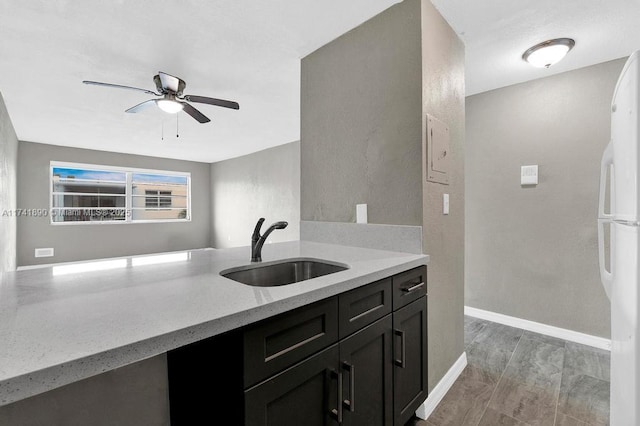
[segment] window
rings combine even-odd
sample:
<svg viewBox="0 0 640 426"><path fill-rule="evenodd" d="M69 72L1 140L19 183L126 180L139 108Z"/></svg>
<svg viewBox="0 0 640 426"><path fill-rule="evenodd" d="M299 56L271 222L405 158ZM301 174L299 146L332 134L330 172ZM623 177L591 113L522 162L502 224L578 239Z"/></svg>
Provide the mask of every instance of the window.
<svg viewBox="0 0 640 426"><path fill-rule="evenodd" d="M170 221L190 221L190 173L185 173L124 168L104 166L51 162L51 222L55 224L66 223L119 223Z"/></svg>
<svg viewBox="0 0 640 426"><path fill-rule="evenodd" d="M171 191L145 190L145 208L150 209L163 207L164 208L171 208L172 204Z"/></svg>
<svg viewBox="0 0 640 426"><path fill-rule="evenodd" d="M170 175L157 173L145 173L141 171L135 171L131 173L132 191L132 220L183 220L189 217L188 211L189 177L183 174L179 175L174 174Z"/></svg>

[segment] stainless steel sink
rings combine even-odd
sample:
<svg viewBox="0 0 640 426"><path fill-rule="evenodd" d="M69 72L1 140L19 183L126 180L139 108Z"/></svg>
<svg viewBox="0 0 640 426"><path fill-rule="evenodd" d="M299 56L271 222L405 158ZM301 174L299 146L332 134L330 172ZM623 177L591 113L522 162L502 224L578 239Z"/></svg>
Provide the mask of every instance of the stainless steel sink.
<svg viewBox="0 0 640 426"><path fill-rule="evenodd" d="M247 285L265 287L286 285L346 270L349 266L323 260L311 259L291 259L275 263L250 265L221 271L220 275L230 279Z"/></svg>

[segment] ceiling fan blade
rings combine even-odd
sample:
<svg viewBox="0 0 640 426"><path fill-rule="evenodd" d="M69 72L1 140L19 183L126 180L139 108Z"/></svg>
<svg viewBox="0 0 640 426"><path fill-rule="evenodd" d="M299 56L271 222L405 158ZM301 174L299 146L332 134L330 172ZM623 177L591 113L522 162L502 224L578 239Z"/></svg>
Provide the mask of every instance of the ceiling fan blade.
<svg viewBox="0 0 640 426"><path fill-rule="evenodd" d="M184 99L191 102L201 103L224 107L239 110L239 105L237 102L219 99L201 96L189 95L185 95Z"/></svg>
<svg viewBox="0 0 640 426"><path fill-rule="evenodd" d="M151 106L156 104L156 100L152 99L153 100L148 100L132 107L126 110L125 112L130 113L136 113L144 110Z"/></svg>
<svg viewBox="0 0 640 426"><path fill-rule="evenodd" d="M210 119L204 115L199 111L195 108L189 104L185 102L182 102L183 107L183 111L185 112L201 123L205 123L210 122Z"/></svg>
<svg viewBox="0 0 640 426"><path fill-rule="evenodd" d="M145 89L128 86L93 81L84 80L83 82L84 84L101 86L108 87L112 87L116 88L134 90L157 96L161 96L160 95L152 91Z"/></svg>
<svg viewBox="0 0 640 426"><path fill-rule="evenodd" d="M161 72L158 73L163 88L175 93L179 92L179 85L180 79L174 76Z"/></svg>

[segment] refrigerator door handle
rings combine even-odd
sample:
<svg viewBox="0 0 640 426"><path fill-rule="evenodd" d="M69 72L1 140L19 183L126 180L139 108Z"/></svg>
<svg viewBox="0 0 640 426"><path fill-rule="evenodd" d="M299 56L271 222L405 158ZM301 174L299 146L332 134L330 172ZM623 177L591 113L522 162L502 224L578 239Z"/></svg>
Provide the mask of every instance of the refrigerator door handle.
<svg viewBox="0 0 640 426"><path fill-rule="evenodd" d="M605 250L604 229L605 223L611 224L613 220L613 210L608 215L605 211L606 183L607 173L610 167L613 166L613 143L610 142L605 149L603 155L601 162L599 199L598 212L598 245L599 265L601 280L606 293L609 298L611 297L611 288L613 281L613 270L607 271L605 264ZM610 230L610 247L611 253L610 260L613 259L614 239L614 232L612 224ZM610 176L611 183L610 184L611 191L610 195L611 205L615 206L615 202L613 188L613 171ZM612 261L609 268L613 268Z"/></svg>
<svg viewBox="0 0 640 426"><path fill-rule="evenodd" d="M599 195L598 216L599 220L607 220L611 221L613 217L613 210L609 214L605 213L606 180L609 167L613 165L613 148L613 143L610 142L605 149L601 160L600 183ZM614 205L613 182L610 185L611 191L610 195L611 205ZM613 172L609 178L613 181Z"/></svg>
<svg viewBox="0 0 640 426"><path fill-rule="evenodd" d="M607 270L605 265L604 228L605 224L610 224L610 250L614 250L614 231L612 223L607 221L598 220L598 244L599 266L601 280L607 296L611 300L611 289L613 282L613 272ZM612 262L610 262L610 267L613 268ZM614 256L610 256L611 259Z"/></svg>

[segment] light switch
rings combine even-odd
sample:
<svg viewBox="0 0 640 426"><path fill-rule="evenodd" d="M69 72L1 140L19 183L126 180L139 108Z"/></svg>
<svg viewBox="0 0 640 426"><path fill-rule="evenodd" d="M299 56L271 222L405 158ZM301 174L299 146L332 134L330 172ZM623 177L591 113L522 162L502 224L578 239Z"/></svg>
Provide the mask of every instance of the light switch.
<svg viewBox="0 0 640 426"><path fill-rule="evenodd" d="M447 193L443 194L443 213L444 215L448 215L449 213L449 194L445 194Z"/></svg>
<svg viewBox="0 0 640 426"><path fill-rule="evenodd" d="M367 204L357 204L356 207L356 222L359 223L364 224L368 223L367 210Z"/></svg>
<svg viewBox="0 0 640 426"><path fill-rule="evenodd" d="M529 165L527 166L521 166L521 185L538 185L538 165Z"/></svg>

